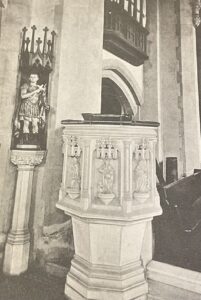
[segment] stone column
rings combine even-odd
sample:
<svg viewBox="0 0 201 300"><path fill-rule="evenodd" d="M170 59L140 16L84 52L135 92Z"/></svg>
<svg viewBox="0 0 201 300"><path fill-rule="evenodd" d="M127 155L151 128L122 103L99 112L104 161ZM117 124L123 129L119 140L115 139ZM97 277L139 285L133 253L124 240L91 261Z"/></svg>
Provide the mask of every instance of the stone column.
<svg viewBox="0 0 201 300"><path fill-rule="evenodd" d="M141 108L141 120L153 120L159 122L160 126L158 130L158 136L157 153L156 151L158 161L163 162L163 130L162 113L161 92L161 82L160 84L161 76L161 65L160 60L161 60L160 21L160 0L150 0L146 1L147 9L147 24L146 26L150 34L147 37L147 48L149 59L145 61L143 66L144 74L144 83L143 88L144 98L144 102Z"/></svg>
<svg viewBox="0 0 201 300"><path fill-rule="evenodd" d="M15 150L11 150L11 162L18 166L18 171L17 180L13 213L12 224L11 228L9 232L6 244L3 271L8 274L13 275L18 275L23 272L27 270L28 266L29 255L30 241L30 235L28 227L29 219L29 215L31 200L32 184L34 167L42 162L45 152L46 151L37 151Z"/></svg>

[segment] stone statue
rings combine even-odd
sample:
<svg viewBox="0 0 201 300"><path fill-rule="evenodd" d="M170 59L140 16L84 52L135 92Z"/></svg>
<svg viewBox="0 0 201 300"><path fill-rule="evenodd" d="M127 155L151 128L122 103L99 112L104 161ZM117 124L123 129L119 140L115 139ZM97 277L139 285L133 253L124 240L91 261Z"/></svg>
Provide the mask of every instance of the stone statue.
<svg viewBox="0 0 201 300"><path fill-rule="evenodd" d="M114 177L115 173L114 169L110 163L110 161L109 159L105 159L103 163L103 164L98 170L101 175L101 178L99 182L98 183L98 198L106 205L110 204L115 197L115 195L113 191L114 181Z"/></svg>
<svg viewBox="0 0 201 300"><path fill-rule="evenodd" d="M114 175L114 170L109 161L109 160L106 159L104 162L104 163L99 169L99 171L102 175L102 179L100 183L99 184L99 191L102 193L108 194L112 194L113 193Z"/></svg>
<svg viewBox="0 0 201 300"><path fill-rule="evenodd" d="M80 166L80 162L78 158L73 156L71 164L70 181L69 187L67 188L67 192L70 198L74 200L78 198L80 195L80 187L81 181Z"/></svg>
<svg viewBox="0 0 201 300"><path fill-rule="evenodd" d="M20 105L15 122L15 126L19 131L21 128L23 135L23 139L21 140L21 144L31 143L30 132L32 135L32 141L37 141L37 136L39 132L39 125L44 126L45 124L45 110L49 110L49 106L46 103L46 86L37 84L39 78L38 74L31 73L29 77L29 84L26 83L21 86L21 91L20 93L21 101Z"/></svg>
<svg viewBox="0 0 201 300"><path fill-rule="evenodd" d="M135 170L135 192L142 193L147 193L149 190L149 183L148 176L147 161L144 159L140 159L138 162L138 163Z"/></svg>
<svg viewBox="0 0 201 300"><path fill-rule="evenodd" d="M80 175L80 165L78 159L75 157L73 157L73 163L71 167L71 183L70 187L75 190L79 191L80 189L81 176Z"/></svg>

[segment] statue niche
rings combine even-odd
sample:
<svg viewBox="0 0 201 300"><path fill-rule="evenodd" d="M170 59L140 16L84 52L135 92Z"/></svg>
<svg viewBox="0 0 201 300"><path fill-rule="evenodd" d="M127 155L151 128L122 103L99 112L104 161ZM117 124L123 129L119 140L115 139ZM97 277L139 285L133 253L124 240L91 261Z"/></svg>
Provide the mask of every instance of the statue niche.
<svg viewBox="0 0 201 300"><path fill-rule="evenodd" d="M55 31L51 32L51 40L47 40L48 27L43 28L44 34L43 42L39 37L36 41L35 36L36 26L31 26L32 34L31 41L26 35L27 29L23 28L22 44L19 62L19 90L13 125L13 129L12 148L17 149L39 149L46 150L47 124L47 118L50 107L48 103L48 96L49 76L53 67L53 57L54 47ZM43 47L41 51L41 43Z"/></svg>

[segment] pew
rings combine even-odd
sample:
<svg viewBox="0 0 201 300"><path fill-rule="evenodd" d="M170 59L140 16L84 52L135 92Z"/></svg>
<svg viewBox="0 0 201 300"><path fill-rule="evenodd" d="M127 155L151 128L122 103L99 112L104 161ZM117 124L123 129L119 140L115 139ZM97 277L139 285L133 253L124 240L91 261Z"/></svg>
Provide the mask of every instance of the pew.
<svg viewBox="0 0 201 300"><path fill-rule="evenodd" d="M166 184L164 179L159 178L159 174L157 174L159 181L157 188L160 196L161 206L163 210L162 216L154 218L153 227L155 238L155 250L154 259L186 268L194 270L201 271L201 173L199 169L192 175L181 179L170 184Z"/></svg>

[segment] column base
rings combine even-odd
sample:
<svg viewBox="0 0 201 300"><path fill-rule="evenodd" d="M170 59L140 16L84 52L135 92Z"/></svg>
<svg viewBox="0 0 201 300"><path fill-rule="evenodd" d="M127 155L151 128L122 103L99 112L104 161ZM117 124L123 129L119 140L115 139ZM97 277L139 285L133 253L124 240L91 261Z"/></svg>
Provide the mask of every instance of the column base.
<svg viewBox="0 0 201 300"><path fill-rule="evenodd" d="M65 294L73 300L93 299L96 300L131 300L136 299L141 300L145 300L148 292L148 286L145 280L144 271L141 265L141 261L120 267L115 266L95 265L91 264L76 256L72 261L72 265L70 271L67 276L67 279L65 287Z"/></svg>
<svg viewBox="0 0 201 300"><path fill-rule="evenodd" d="M4 259L3 272L10 275L18 275L24 272L28 269L29 254L30 242L30 234L27 232L21 231L13 232L13 231L8 234L8 237L5 249L5 255Z"/></svg>
<svg viewBox="0 0 201 300"><path fill-rule="evenodd" d="M6 234L1 232L0 233L0 267L2 267L3 261L3 259L4 255L3 255L5 247L6 239Z"/></svg>

